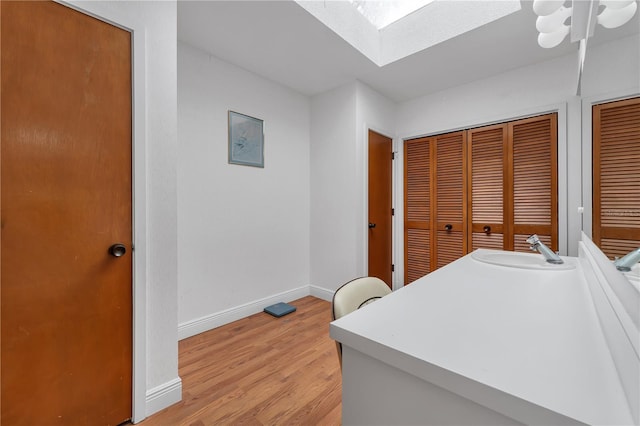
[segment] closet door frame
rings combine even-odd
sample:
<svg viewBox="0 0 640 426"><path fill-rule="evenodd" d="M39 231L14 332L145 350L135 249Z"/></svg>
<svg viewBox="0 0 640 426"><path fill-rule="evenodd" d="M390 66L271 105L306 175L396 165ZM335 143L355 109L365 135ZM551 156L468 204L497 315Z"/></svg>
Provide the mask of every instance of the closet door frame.
<svg viewBox="0 0 640 426"><path fill-rule="evenodd" d="M575 99L571 101L517 109L517 113L513 114L514 107L489 116L474 117L467 121L453 121L439 127L429 126L409 134L398 134L398 147L399 157L402 162L396 170L396 194L404 194L404 142L408 140L429 137L460 130L492 125L557 112L558 190L558 248L561 255L577 256L578 244L583 227L582 216L576 212L583 206L587 206L580 191L569 192L568 187L568 177L571 176L572 185L582 180L581 170L585 170L579 159L582 157L582 164L586 161L580 147L580 101ZM396 233L396 245L404 251L404 202L396 204L401 211L396 210L395 225L400 232ZM396 269L397 277L400 281L398 288L404 286L405 265L404 263L405 253L398 253L396 261L400 267ZM578 141L569 146L568 139L570 138ZM618 96L631 97L638 94L627 94ZM572 121L568 122L567 115L571 115ZM589 129L592 124L589 119ZM591 196L587 201L591 202ZM591 158L589 153L589 163Z"/></svg>

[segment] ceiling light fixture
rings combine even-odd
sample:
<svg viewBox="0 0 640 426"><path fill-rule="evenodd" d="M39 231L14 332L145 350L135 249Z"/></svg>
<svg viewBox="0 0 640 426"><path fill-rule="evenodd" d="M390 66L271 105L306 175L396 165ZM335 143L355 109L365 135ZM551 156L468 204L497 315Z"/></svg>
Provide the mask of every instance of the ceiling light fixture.
<svg viewBox="0 0 640 426"><path fill-rule="evenodd" d="M633 17L637 9L636 0L570 0L571 6L565 7L566 0L533 0L533 10L538 16L536 23L536 27L539 33L538 38L538 44L544 48L552 48L558 45L571 33L571 42L586 40L593 35L596 23L608 29L616 28L625 24ZM598 15L599 6L605 7Z"/></svg>

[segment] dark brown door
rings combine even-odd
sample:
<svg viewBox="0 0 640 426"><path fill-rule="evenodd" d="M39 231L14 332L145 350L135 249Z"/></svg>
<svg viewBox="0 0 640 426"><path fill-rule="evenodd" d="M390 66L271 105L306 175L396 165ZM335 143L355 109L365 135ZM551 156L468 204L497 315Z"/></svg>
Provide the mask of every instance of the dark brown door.
<svg viewBox="0 0 640 426"><path fill-rule="evenodd" d="M432 247L432 270L442 267L465 255L467 251L467 244L466 235L467 229L466 188L467 184L465 172L466 168L466 132L462 131L436 136L435 139L435 154L434 186L433 195L435 211L432 217L436 220L431 228L437 231L433 234Z"/></svg>
<svg viewBox="0 0 640 426"><path fill-rule="evenodd" d="M432 271L431 263L432 255L432 226L431 222L433 206L431 193L433 186L432 170L435 157L435 138L419 138L405 141L404 148L404 258L404 283L407 285Z"/></svg>
<svg viewBox="0 0 640 426"><path fill-rule="evenodd" d="M540 116L469 130L469 180L468 207L471 224L469 249L486 248L531 252L525 238L532 234L537 234L543 242L554 250L558 250L557 198L557 114L548 114Z"/></svg>
<svg viewBox="0 0 640 426"><path fill-rule="evenodd" d="M131 34L54 2L1 2L1 7L1 220L1 421L3 425L86 425L119 424L131 417L132 330L131 55ZM120 258L108 253L114 243L122 243L126 251Z"/></svg>
<svg viewBox="0 0 640 426"><path fill-rule="evenodd" d="M640 97L593 106L593 240L609 258L620 257L640 246Z"/></svg>
<svg viewBox="0 0 640 426"><path fill-rule="evenodd" d="M369 250L368 257L368 275L380 278L391 288L392 284L392 154L392 139L369 130L369 150L368 205L369 222L368 241Z"/></svg>
<svg viewBox="0 0 640 426"><path fill-rule="evenodd" d="M511 171L508 185L512 206L506 216L512 236L505 249L531 253L530 247L526 240L531 234L537 234L542 242L554 251L558 251L558 216L557 155L557 114L554 113L520 120L508 123L508 130L510 146L509 160Z"/></svg>
<svg viewBox="0 0 640 426"><path fill-rule="evenodd" d="M468 215L471 227L468 233L469 242L468 247L470 251L481 248L497 249L504 250L508 224L505 220L505 207L510 206L509 199L509 193L505 189L505 181L508 175L508 150L507 127L506 123L468 130L468 155L469 181L467 198L468 202Z"/></svg>
<svg viewBox="0 0 640 426"><path fill-rule="evenodd" d="M405 142L405 285L463 256L467 250L466 230L467 202L465 196L467 184L466 179L466 132L462 131L447 134L409 140Z"/></svg>

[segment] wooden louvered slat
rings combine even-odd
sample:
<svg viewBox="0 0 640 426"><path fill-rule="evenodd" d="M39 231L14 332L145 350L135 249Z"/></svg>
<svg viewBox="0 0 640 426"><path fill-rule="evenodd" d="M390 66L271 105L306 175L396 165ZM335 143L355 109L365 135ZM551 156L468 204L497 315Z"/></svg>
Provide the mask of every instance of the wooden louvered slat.
<svg viewBox="0 0 640 426"><path fill-rule="evenodd" d="M462 224L463 220L464 179L463 164L463 150L464 132L456 132L437 137L436 146L436 196L437 222L455 223Z"/></svg>
<svg viewBox="0 0 640 426"><path fill-rule="evenodd" d="M640 239L636 240L602 238L600 244L600 249L612 260L617 257L622 257L631 251L636 249L636 248L640 247Z"/></svg>
<svg viewBox="0 0 640 426"><path fill-rule="evenodd" d="M426 229L409 229L406 234L407 252L407 256L405 266L405 284L408 284L425 275L430 272L430 261L431 257L430 248L430 231Z"/></svg>
<svg viewBox="0 0 640 426"><path fill-rule="evenodd" d="M472 249L475 250L479 248L483 248L492 249L502 250L504 242L502 234L494 233L489 234L481 233L472 233Z"/></svg>
<svg viewBox="0 0 640 426"><path fill-rule="evenodd" d="M512 223L516 227L526 227L539 235L544 235L542 231L551 228L548 244L543 240L552 250L557 250L557 117L556 113L517 121L509 124L509 136L512 149L511 176L513 187L512 195L513 199ZM514 251L522 248L522 242L518 240L518 235L514 235L513 242Z"/></svg>
<svg viewBox="0 0 640 426"><path fill-rule="evenodd" d="M431 143L429 137L405 141L405 158L404 164L405 168L404 203L405 227L405 284L412 282L430 272L431 258L431 239L430 235L431 205Z"/></svg>
<svg viewBox="0 0 640 426"><path fill-rule="evenodd" d="M405 142L405 164L406 168L405 179L405 212L406 220L411 221L430 221L430 145L428 140L420 139Z"/></svg>
<svg viewBox="0 0 640 426"><path fill-rule="evenodd" d="M608 257L620 256L638 246L637 234L640 227L640 97L593 106L593 239Z"/></svg>
<svg viewBox="0 0 640 426"><path fill-rule="evenodd" d="M637 219L638 218L630 217L628 213L631 210L615 209L604 210L603 215L604 215L602 223L603 226L622 228L640 228L637 224ZM635 223L630 223L631 219L635 219L634 221ZM636 209L640 207L639 205Z"/></svg>
<svg viewBox="0 0 640 426"><path fill-rule="evenodd" d="M638 123L633 121L637 116L638 103L634 101L638 99L636 98L624 101L619 101L603 104L606 107L602 109L602 116L605 120L602 128L605 129L622 125L631 127L638 126Z"/></svg>
<svg viewBox="0 0 640 426"><path fill-rule="evenodd" d="M437 251L436 255L437 261L436 265L438 269L458 259L464 255L463 248L463 233L456 231L437 231Z"/></svg>
<svg viewBox="0 0 640 426"><path fill-rule="evenodd" d="M472 223L502 223L503 219L503 152L504 126L486 128L470 131L471 155L471 207Z"/></svg>
<svg viewBox="0 0 640 426"><path fill-rule="evenodd" d="M514 224L534 224L549 225L551 218L551 163L549 159L549 123L545 120L514 126L513 133L513 150Z"/></svg>
<svg viewBox="0 0 640 426"><path fill-rule="evenodd" d="M640 240L640 229L636 228L614 227L601 227L601 234L602 238L626 240Z"/></svg>

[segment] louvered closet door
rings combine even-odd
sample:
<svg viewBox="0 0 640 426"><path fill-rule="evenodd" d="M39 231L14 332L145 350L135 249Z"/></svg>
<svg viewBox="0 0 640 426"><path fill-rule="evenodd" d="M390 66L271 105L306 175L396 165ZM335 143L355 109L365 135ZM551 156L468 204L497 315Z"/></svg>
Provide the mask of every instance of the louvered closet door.
<svg viewBox="0 0 640 426"><path fill-rule="evenodd" d="M404 249L405 257L405 284L408 284L425 275L431 271L431 237L430 233L431 209L431 142L429 137L405 141L404 152L404 165L405 169L404 184L404 215L405 245Z"/></svg>
<svg viewBox="0 0 640 426"><path fill-rule="evenodd" d="M435 243L435 254L432 258L432 268L434 269L442 267L466 254L466 184L464 171L466 167L465 145L466 132L462 131L443 135L435 137L436 153L435 188L432 199L436 200Z"/></svg>
<svg viewBox="0 0 640 426"><path fill-rule="evenodd" d="M609 258L621 256L640 246L640 98L631 99L593 106L593 240Z"/></svg>
<svg viewBox="0 0 640 426"><path fill-rule="evenodd" d="M531 252L525 238L532 234L538 234L540 240L554 250L558 251L557 172L557 116L555 113L508 123L509 140L512 151L508 154L512 159L512 179L513 211L507 214L513 217L506 220L513 223L513 238L505 248L520 251Z"/></svg>
<svg viewBox="0 0 640 426"><path fill-rule="evenodd" d="M507 163L507 124L502 124L475 129L468 130L469 192L467 196L469 216L471 223L471 227L468 233L468 247L472 250L483 248L496 249L501 250L505 248L505 232L504 213L505 207L509 205L510 197L504 193Z"/></svg>

